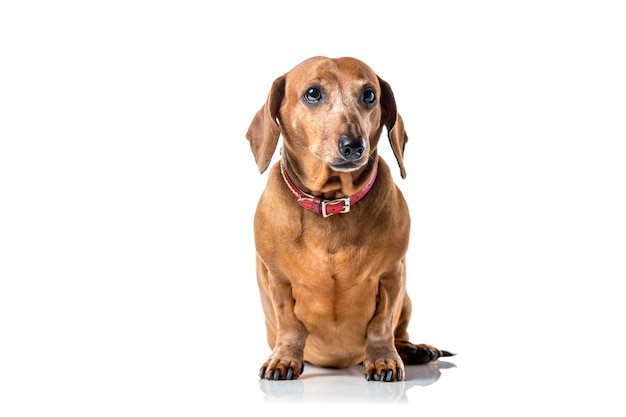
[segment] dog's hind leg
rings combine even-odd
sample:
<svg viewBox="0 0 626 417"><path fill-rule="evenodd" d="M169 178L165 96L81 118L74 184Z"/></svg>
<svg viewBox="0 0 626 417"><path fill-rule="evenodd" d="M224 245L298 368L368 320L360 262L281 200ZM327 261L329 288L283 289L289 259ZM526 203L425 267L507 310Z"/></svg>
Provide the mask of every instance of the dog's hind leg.
<svg viewBox="0 0 626 417"><path fill-rule="evenodd" d="M442 357L454 356L454 354L444 350L440 350L432 346L425 344L414 344L410 342L396 339L395 344L397 350L405 365L424 364L434 361Z"/></svg>

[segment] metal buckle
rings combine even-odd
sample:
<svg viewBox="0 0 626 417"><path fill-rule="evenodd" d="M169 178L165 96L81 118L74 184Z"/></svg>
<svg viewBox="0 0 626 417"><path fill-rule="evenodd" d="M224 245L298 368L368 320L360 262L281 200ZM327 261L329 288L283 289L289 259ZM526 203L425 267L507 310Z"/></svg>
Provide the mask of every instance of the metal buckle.
<svg viewBox="0 0 626 417"><path fill-rule="evenodd" d="M350 197L346 197L338 199L329 201L321 200L321 213L324 218L331 216L329 215L348 213L350 210ZM342 211L335 213L327 213L326 208L329 205L333 205L343 203Z"/></svg>

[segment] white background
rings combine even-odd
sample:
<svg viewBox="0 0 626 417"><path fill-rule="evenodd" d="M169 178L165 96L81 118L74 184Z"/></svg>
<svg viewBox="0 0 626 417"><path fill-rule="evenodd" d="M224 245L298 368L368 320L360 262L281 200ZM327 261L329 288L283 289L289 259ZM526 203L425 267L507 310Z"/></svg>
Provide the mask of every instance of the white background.
<svg viewBox="0 0 626 417"><path fill-rule="evenodd" d="M394 173L411 207L413 227L408 263L409 292L414 302L411 339L458 352L436 382L404 391L411 412L433 415L564 415L571 412L601 416L624 415L624 279L626 275L626 16L618 1L419 1L215 2L211 1L2 2L0 12L0 415L131 415L206 416L247 410L258 414L305 413L313 404L287 404L269 397L257 380L257 370L268 354L255 278L252 216L267 175L259 175L245 137L248 124L265 99L273 80L310 55L353 56L365 61L392 86L409 135L406 153L407 180ZM312 395L315 404L324 403L324 384L334 377L317 376L297 382L323 387ZM381 154L393 164L387 141L381 141ZM362 383L357 369L351 381Z"/></svg>

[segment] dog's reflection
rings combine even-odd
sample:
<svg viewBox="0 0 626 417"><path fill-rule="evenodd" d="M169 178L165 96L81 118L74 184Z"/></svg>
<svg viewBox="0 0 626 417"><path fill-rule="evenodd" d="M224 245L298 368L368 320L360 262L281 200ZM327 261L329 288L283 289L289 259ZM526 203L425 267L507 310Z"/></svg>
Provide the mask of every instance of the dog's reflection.
<svg viewBox="0 0 626 417"><path fill-rule="evenodd" d="M259 379L259 387L264 394L266 402L306 402L310 401L319 402L395 402L402 403L408 401L406 395L407 390L415 386L425 386L435 383L441 375L441 369L454 368L455 364L439 360L425 365L414 365L405 367L405 380L401 382L391 382L387 383L370 381L365 381L362 366L357 366L342 370L318 368L309 364L305 365L305 371L299 379L287 381L269 381L265 379Z"/></svg>

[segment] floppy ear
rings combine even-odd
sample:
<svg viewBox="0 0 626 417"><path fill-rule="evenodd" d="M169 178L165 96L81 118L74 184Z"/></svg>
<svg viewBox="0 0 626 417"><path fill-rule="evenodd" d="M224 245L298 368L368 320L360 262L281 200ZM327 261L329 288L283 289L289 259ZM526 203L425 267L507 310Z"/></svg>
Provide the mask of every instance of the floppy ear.
<svg viewBox="0 0 626 417"><path fill-rule="evenodd" d="M268 167L276 148L280 132L280 127L278 121L278 113L284 97L285 87L285 77L281 76L274 81L265 103L261 109L257 112L248 129L246 136L250 143L250 146L260 173L263 173Z"/></svg>
<svg viewBox="0 0 626 417"><path fill-rule="evenodd" d="M382 123L386 126L390 143L400 169L401 177L406 179L406 171L404 165L403 158L405 145L408 141L408 137L405 131L403 121L400 115L397 111L395 99L390 85L385 81L378 77L381 88L381 96L380 100L382 108Z"/></svg>

